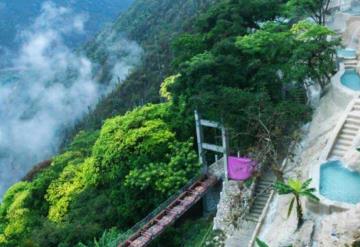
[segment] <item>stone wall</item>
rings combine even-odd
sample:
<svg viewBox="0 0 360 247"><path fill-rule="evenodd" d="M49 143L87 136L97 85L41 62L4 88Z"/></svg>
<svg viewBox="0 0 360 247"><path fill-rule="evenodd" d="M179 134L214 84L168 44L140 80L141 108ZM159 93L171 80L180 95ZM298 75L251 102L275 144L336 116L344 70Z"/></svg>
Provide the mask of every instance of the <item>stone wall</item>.
<svg viewBox="0 0 360 247"><path fill-rule="evenodd" d="M246 186L244 182L230 181L226 182L223 182L223 189L220 195L220 201L217 208L217 213L214 219L214 230L219 230L223 231L227 236L232 235L239 224L241 219L245 216L245 214L249 207L249 204L253 194L255 183L248 187Z"/></svg>

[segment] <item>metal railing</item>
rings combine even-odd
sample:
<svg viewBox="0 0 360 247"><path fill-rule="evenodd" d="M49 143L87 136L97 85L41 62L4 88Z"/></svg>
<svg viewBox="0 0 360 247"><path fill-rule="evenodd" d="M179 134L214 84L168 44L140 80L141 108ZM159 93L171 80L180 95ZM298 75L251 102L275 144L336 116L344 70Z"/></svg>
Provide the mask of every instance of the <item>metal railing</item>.
<svg viewBox="0 0 360 247"><path fill-rule="evenodd" d="M200 175L191 179L182 187L176 192L163 202L156 208L140 221L138 222L123 235L119 242L124 241L140 230L143 227L156 216L162 211L167 208L168 205L172 202L184 192L192 185L199 180L204 177L204 175Z"/></svg>

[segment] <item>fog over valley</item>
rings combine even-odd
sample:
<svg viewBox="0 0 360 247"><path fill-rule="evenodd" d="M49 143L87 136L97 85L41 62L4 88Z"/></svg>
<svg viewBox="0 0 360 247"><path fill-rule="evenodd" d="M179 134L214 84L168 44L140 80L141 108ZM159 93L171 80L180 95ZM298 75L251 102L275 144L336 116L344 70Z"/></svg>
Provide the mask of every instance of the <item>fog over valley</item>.
<svg viewBox="0 0 360 247"><path fill-rule="evenodd" d="M113 63L110 70L112 79L105 83L99 84L96 79L99 65L92 61L83 54L80 49L74 49L69 43L66 37L72 37L83 36L87 34L87 23L91 20L91 16L85 12L78 12L67 6L50 2L43 2L40 13L29 26L17 31L16 38L19 45L15 50L3 48L1 55L3 66L0 70L0 196L4 193L9 186L23 177L31 168L36 163L49 158L56 153L62 140L64 131L70 127L94 106L100 97L110 92L116 84L124 80L134 66L138 64L143 50L134 42L129 40L117 33L107 33L107 35L100 36L110 59ZM2 3L0 7L0 13L7 7Z"/></svg>

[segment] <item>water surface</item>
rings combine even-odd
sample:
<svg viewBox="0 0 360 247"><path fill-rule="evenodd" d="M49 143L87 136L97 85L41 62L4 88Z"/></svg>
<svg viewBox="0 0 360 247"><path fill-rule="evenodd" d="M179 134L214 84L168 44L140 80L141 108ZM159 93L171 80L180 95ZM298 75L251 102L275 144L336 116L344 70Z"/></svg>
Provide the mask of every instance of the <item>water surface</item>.
<svg viewBox="0 0 360 247"><path fill-rule="evenodd" d="M348 69L350 70L345 70L344 74L341 77L341 83L345 86L355 91L360 91L360 77L358 73L353 69Z"/></svg>
<svg viewBox="0 0 360 247"><path fill-rule="evenodd" d="M320 177L320 194L326 197L331 200L336 201L349 203L356 204L360 202L360 173L352 171L343 166L342 161L331 161L326 163L321 166Z"/></svg>

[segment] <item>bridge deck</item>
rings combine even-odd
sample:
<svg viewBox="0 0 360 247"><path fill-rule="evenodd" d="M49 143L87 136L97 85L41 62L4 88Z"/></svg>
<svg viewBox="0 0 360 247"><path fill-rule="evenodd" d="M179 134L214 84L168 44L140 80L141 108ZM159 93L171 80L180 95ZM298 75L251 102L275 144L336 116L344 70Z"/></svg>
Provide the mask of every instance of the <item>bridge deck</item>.
<svg viewBox="0 0 360 247"><path fill-rule="evenodd" d="M217 181L217 178L213 176L206 176L201 178L195 182L185 191L181 194L171 203L167 207L154 217L145 225L141 228L124 242L119 244L119 247L143 247L148 245L153 240L159 236L165 229L171 225L178 219L196 203L205 195L209 188L215 185Z"/></svg>

